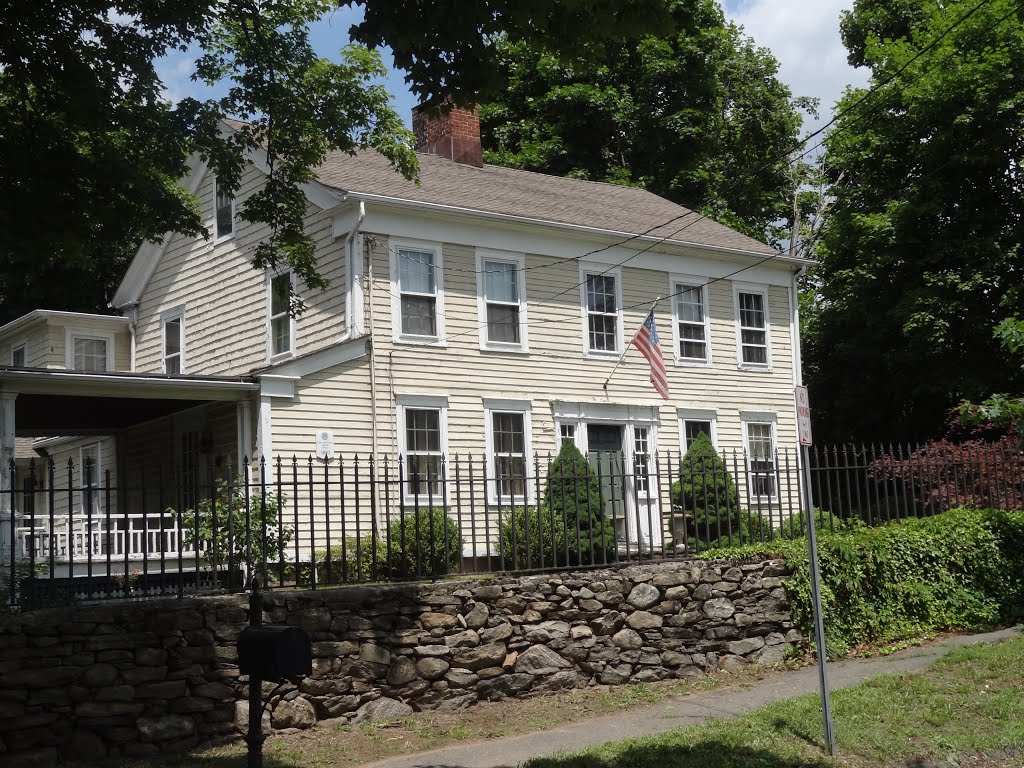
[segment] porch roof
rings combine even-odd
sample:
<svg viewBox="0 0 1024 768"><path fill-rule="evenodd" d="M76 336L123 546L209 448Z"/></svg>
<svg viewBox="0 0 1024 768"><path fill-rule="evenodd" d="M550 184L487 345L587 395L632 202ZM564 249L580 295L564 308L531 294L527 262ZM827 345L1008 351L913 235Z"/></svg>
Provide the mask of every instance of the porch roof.
<svg viewBox="0 0 1024 768"><path fill-rule="evenodd" d="M22 436L106 434L205 403L240 401L259 391L259 384L252 378L172 375L107 372L101 373L46 369L0 367L0 392L15 393L15 433Z"/></svg>

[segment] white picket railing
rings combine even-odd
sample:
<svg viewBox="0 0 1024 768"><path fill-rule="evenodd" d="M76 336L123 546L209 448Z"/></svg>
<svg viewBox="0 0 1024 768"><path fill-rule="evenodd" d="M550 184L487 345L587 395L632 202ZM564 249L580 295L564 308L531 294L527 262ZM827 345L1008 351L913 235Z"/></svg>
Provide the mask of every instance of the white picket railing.
<svg viewBox="0 0 1024 768"><path fill-rule="evenodd" d="M35 526L25 525L27 518L21 518L15 525L15 543L17 556L23 559L32 559L40 563L50 562L51 554L55 562L82 561L90 557L94 559L137 560L158 557L163 554L165 558L193 557L197 554L190 544L186 549L187 533L178 529L178 519L172 515L151 513L122 515L115 519L98 518L76 515L70 520L66 515L54 516L52 530L50 517L35 519ZM201 544L200 553L205 549ZM112 527L106 528L108 521Z"/></svg>

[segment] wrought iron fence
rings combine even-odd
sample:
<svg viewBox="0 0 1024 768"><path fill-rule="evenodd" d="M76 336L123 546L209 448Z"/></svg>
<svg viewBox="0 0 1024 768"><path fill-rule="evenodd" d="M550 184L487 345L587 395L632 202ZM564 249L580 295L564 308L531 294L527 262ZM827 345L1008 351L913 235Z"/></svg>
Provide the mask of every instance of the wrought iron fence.
<svg viewBox="0 0 1024 768"><path fill-rule="evenodd" d="M145 598L242 589L253 576L264 586L319 586L370 581L436 578L458 572L500 572L561 569L660 558L685 557L706 549L803 535L798 451L752 456L737 450L695 459L671 453L625 456L619 452L594 453L573 464L540 457L354 458L325 462L309 457L247 463L240 468L190 468L173 479L167 471L128 468L121 478L83 466L45 462L10 467L10 490L0 492L0 556L5 572L0 591L5 601L24 607L109 598ZM1024 508L1022 453L1009 445L947 449L848 445L815 448L810 455L811 493L827 527L854 516L871 525L932 514L957 505Z"/></svg>

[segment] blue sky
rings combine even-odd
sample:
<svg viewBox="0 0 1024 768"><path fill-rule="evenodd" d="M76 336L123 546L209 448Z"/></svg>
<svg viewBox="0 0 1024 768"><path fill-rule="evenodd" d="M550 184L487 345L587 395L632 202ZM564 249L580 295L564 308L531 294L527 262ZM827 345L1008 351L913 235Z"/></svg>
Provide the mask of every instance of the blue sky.
<svg viewBox="0 0 1024 768"><path fill-rule="evenodd" d="M741 25L758 44L769 49L780 62L780 76L796 95L816 96L821 99L822 119L804 127L809 131L831 117L833 105L848 85L864 85L867 73L849 67L846 63L846 52L839 37L838 26L841 11L852 7L852 0L726 0L724 6L727 17ZM311 38L319 54L333 58L348 41L348 28L361 17L361 9L345 7L333 11L312 28ZM159 67L169 98L176 100L186 96L209 96L211 91L190 81L196 51L185 51L166 58ZM397 110L408 123L410 112L416 101L405 85L402 72L391 69L390 51L384 50L382 56L390 71L387 84Z"/></svg>

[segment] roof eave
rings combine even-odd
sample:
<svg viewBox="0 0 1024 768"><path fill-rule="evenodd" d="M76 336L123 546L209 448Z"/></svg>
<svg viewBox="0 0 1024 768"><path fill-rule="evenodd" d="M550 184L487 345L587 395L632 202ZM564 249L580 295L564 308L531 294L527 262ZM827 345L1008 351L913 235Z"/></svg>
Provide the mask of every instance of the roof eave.
<svg viewBox="0 0 1024 768"><path fill-rule="evenodd" d="M414 200L353 190L345 190L348 199L423 211L445 213L486 220L546 227L552 229L596 236L628 240L648 244L663 243L667 245L707 250L730 255L756 259L764 259L799 267L811 265L814 261L780 252L771 254L759 251L646 235L568 223L462 207Z"/></svg>

